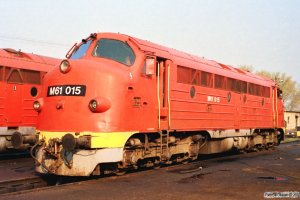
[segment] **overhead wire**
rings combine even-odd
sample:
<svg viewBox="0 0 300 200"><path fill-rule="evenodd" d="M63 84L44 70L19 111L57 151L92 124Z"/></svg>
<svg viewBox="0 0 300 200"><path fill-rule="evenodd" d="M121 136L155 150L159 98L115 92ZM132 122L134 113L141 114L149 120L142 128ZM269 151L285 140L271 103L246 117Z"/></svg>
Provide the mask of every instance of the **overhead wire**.
<svg viewBox="0 0 300 200"><path fill-rule="evenodd" d="M40 45L53 46L63 47L67 47L71 46L69 44L65 44L53 42L44 41L40 40L29 39L27 38L15 37L0 35L0 40L17 40L25 42L35 43Z"/></svg>

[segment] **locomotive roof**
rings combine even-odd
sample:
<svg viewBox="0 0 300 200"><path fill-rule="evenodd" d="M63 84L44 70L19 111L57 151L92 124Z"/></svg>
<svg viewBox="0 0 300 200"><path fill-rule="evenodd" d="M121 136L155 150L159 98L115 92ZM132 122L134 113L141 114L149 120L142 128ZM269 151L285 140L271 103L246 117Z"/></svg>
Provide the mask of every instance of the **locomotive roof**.
<svg viewBox="0 0 300 200"><path fill-rule="evenodd" d="M120 38L129 40L135 43L141 51L152 53L156 56L165 58L170 59L178 65L197 69L206 71L212 73L221 75L258 84L266 86L273 86L276 84L271 79L260 76L241 69L235 68L229 65L222 64L217 62L213 60L209 60L201 57L190 54L170 48L144 40L127 35L116 33L100 33L107 37Z"/></svg>
<svg viewBox="0 0 300 200"><path fill-rule="evenodd" d="M48 71L54 66L58 64L59 64L59 59L39 55L35 54L24 53L24 52L14 50L14 49L7 48L5 49L0 49L0 66L4 66L17 68L41 71Z"/></svg>
<svg viewBox="0 0 300 200"><path fill-rule="evenodd" d="M147 51L152 51L156 52L158 56L161 55L164 57L171 57L173 61L182 66L190 67L210 72L237 79L241 79L243 80L247 79L246 81L257 83L265 85L274 85L274 82L270 79L256 75L247 71L240 69L214 61L215 60L210 60L203 58L174 49L155 44L154 43L136 38L134 38L137 42L142 50Z"/></svg>

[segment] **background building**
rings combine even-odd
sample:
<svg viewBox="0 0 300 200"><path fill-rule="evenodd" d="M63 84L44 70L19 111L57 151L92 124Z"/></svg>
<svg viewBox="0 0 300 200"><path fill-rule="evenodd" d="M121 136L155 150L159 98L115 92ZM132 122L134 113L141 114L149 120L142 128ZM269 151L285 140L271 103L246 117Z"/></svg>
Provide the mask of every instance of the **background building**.
<svg viewBox="0 0 300 200"><path fill-rule="evenodd" d="M297 134L297 128L298 130L298 137L300 137L300 111L285 111L284 114L285 126L286 130L286 134L289 135L296 136Z"/></svg>

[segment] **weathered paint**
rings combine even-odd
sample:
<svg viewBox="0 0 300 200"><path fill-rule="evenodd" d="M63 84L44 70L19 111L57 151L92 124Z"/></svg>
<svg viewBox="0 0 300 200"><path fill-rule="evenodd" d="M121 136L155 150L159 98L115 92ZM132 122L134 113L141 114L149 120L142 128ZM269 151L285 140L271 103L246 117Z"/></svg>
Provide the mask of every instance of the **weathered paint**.
<svg viewBox="0 0 300 200"><path fill-rule="evenodd" d="M45 153L41 147L36 154L37 159L40 163L44 162L45 167L56 166L52 168L55 170L52 172L58 175L75 176L88 176L92 173L96 166L100 163L107 163L118 162L122 161L123 157L123 148L110 148L90 150L79 150L74 153L73 158L72 165L73 166L69 167L64 164L62 160L60 160L60 165L57 164L57 160L48 159L44 160L43 155ZM40 173L49 173L42 165L38 164L36 167L36 171Z"/></svg>

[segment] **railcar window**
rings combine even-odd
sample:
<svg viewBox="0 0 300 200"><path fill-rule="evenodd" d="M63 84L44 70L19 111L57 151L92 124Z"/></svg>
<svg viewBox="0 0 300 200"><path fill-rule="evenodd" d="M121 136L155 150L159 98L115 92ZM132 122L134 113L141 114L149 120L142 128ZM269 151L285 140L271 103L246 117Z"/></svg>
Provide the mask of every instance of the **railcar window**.
<svg viewBox="0 0 300 200"><path fill-rule="evenodd" d="M129 45L122 41L115 40L111 39L100 39L97 43L97 44L93 52L93 56L101 57L103 58L107 58L118 62L123 64L127 66L132 66L135 60L135 55L133 51Z"/></svg>
<svg viewBox="0 0 300 200"><path fill-rule="evenodd" d="M247 93L247 82L243 81L241 81L241 92L243 93Z"/></svg>
<svg viewBox="0 0 300 200"><path fill-rule="evenodd" d="M241 81L239 80L235 80L235 82L234 91L238 93L241 93Z"/></svg>
<svg viewBox="0 0 300 200"><path fill-rule="evenodd" d="M14 69L10 74L7 80L7 82L14 83L23 83L21 76L18 70Z"/></svg>
<svg viewBox="0 0 300 200"><path fill-rule="evenodd" d="M224 76L219 75L215 74L215 88L220 89L226 89L225 78Z"/></svg>
<svg viewBox="0 0 300 200"><path fill-rule="evenodd" d="M270 88L268 87L263 87L263 96L266 97L270 97Z"/></svg>
<svg viewBox="0 0 300 200"><path fill-rule="evenodd" d="M270 88L269 87L265 87L265 92L264 90L265 97L270 97Z"/></svg>
<svg viewBox="0 0 300 200"><path fill-rule="evenodd" d="M202 73L198 70L192 69L192 82L191 80L192 84L196 85L200 85L201 81L200 83L200 73Z"/></svg>
<svg viewBox="0 0 300 200"><path fill-rule="evenodd" d="M226 89L230 91L233 91L239 93L241 92L241 81L231 78L227 78L227 82L226 86L227 85Z"/></svg>
<svg viewBox="0 0 300 200"><path fill-rule="evenodd" d="M3 79L3 73L4 75L3 71L3 68L4 67L0 66L0 81L4 80Z"/></svg>
<svg viewBox="0 0 300 200"><path fill-rule="evenodd" d="M5 76L4 74L4 80L7 80L8 78L9 73L10 75L11 68L10 67L6 67L4 68L4 72Z"/></svg>
<svg viewBox="0 0 300 200"><path fill-rule="evenodd" d="M261 90L262 92L262 86L258 85L256 85L256 91L255 91L257 96L262 96Z"/></svg>
<svg viewBox="0 0 300 200"><path fill-rule="evenodd" d="M255 84L251 83L249 83L248 92L249 94L254 95L255 93Z"/></svg>
<svg viewBox="0 0 300 200"><path fill-rule="evenodd" d="M93 40L89 40L85 43L83 43L78 47L77 48L72 54L70 58L71 59L79 59L83 57L86 53L92 41Z"/></svg>
<svg viewBox="0 0 300 200"><path fill-rule="evenodd" d="M213 85L213 81L212 77L213 77L211 73L207 72L201 71L201 85L203 86L212 87Z"/></svg>
<svg viewBox="0 0 300 200"><path fill-rule="evenodd" d="M281 89L277 89L277 97L281 99L283 98L283 94Z"/></svg>
<svg viewBox="0 0 300 200"><path fill-rule="evenodd" d="M177 82L180 83L190 84L209 87L213 87L213 74L190 68L181 66L178 66L177 69Z"/></svg>
<svg viewBox="0 0 300 200"><path fill-rule="evenodd" d="M35 84L41 84L41 80L40 73L39 71L28 70L24 70L24 69L21 71L24 83Z"/></svg>
<svg viewBox="0 0 300 200"><path fill-rule="evenodd" d="M249 94L259 96L270 97L270 88L268 87L266 87L259 85L251 83L249 83L248 86L248 92Z"/></svg>
<svg viewBox="0 0 300 200"><path fill-rule="evenodd" d="M235 82L236 80L231 78L227 78L227 80L226 89L230 91L234 91L235 86Z"/></svg>
<svg viewBox="0 0 300 200"><path fill-rule="evenodd" d="M191 68L184 67L182 66L178 66L177 69L177 82L181 83L190 84L192 83L192 76L193 72Z"/></svg>

